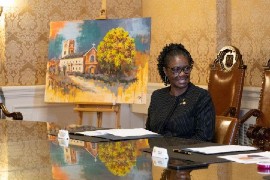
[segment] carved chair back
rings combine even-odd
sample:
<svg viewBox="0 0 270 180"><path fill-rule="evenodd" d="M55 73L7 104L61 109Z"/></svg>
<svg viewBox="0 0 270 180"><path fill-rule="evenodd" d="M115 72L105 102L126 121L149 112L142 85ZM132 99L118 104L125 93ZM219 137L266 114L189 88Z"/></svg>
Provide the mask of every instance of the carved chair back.
<svg viewBox="0 0 270 180"><path fill-rule="evenodd" d="M262 79L262 85L260 95L259 104L258 109L251 109L240 118L240 125L244 124L249 118L253 116L256 117L256 123L248 128L247 133L247 137L252 140L252 145L253 145L261 149L261 150L265 150L269 151L270 149L270 60L268 60L267 64L264 68Z"/></svg>
<svg viewBox="0 0 270 180"><path fill-rule="evenodd" d="M260 96L259 105L258 109L262 112L260 114L256 119L256 123L258 126L269 127L270 127L270 59L265 67L264 65L263 77L262 86Z"/></svg>
<svg viewBox="0 0 270 180"><path fill-rule="evenodd" d="M216 111L216 115L222 115L234 117L238 117L240 112L240 108L243 88L246 68L242 60L242 57L238 49L232 46L224 46L219 52L216 59L210 66L210 73L209 78L208 89L212 97L213 101Z"/></svg>

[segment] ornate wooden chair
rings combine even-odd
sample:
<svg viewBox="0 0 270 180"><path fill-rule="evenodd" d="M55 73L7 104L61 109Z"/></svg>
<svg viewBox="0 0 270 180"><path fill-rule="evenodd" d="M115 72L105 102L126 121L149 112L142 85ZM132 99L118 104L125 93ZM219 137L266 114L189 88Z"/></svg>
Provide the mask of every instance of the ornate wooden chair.
<svg viewBox="0 0 270 180"><path fill-rule="evenodd" d="M232 46L224 46L219 52L216 59L210 66L210 73L208 86L208 90L212 97L216 112L216 115L221 115L234 117L238 117L240 112L240 108L243 88L244 83L244 79L246 67L243 63L241 53L240 55L239 50Z"/></svg>
<svg viewBox="0 0 270 180"><path fill-rule="evenodd" d="M2 113L7 117L9 117L13 119L14 120L23 120L23 118L22 113L18 112L11 112L11 113L7 110L6 106L2 103L0 103L0 110L2 110Z"/></svg>
<svg viewBox="0 0 270 180"><path fill-rule="evenodd" d="M238 144L237 141L238 129L239 125L239 121L237 118L225 116L216 116L215 133L215 137L214 142L222 144L228 144L226 145L234 144Z"/></svg>
<svg viewBox="0 0 270 180"><path fill-rule="evenodd" d="M256 117L256 124L248 128L247 133L247 137L253 140L253 144L261 149L266 150L270 150L270 60L268 60L267 65L263 67L263 69L264 67L262 84L258 109L252 109L247 112L242 118L241 116L240 123L242 124L246 121L252 116Z"/></svg>

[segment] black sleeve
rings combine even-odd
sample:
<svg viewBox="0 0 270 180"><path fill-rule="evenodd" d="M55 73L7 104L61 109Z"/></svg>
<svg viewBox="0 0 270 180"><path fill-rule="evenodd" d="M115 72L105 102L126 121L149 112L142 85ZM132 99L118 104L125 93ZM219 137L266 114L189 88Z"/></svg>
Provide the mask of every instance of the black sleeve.
<svg viewBox="0 0 270 180"><path fill-rule="evenodd" d="M151 112L153 100L153 93L151 96L150 106L149 104L148 110L148 114L146 122L146 129L151 131L150 124L151 116Z"/></svg>
<svg viewBox="0 0 270 180"><path fill-rule="evenodd" d="M196 121L195 133L194 135L192 138L192 139L196 139L204 141L213 141L214 137L215 127L215 111L213 103L210 95L208 91L204 91L200 97L199 97L195 112L196 112L196 117L195 115Z"/></svg>

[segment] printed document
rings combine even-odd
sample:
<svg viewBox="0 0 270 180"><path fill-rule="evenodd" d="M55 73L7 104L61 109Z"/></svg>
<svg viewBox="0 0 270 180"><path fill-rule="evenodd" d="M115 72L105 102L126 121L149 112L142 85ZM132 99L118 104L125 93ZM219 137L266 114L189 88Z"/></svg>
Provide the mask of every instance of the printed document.
<svg viewBox="0 0 270 180"><path fill-rule="evenodd" d="M250 146L233 145L223 145L219 146L212 146L197 148L187 148L184 150L191 151L206 154L214 154L230 152L247 151L257 150L257 148Z"/></svg>
<svg viewBox="0 0 270 180"><path fill-rule="evenodd" d="M98 130L92 131L76 132L78 134L82 134L86 136L103 136L107 134L108 134L121 137L139 136L152 135L158 135L158 134L151 131L147 130L143 128L135 128L133 129L116 129Z"/></svg>
<svg viewBox="0 0 270 180"><path fill-rule="evenodd" d="M253 163L258 163L264 161L262 162L266 161L270 161L270 152L260 152L258 153L242 154L233 155L219 156L217 157L222 158L223 158L228 160L240 163L248 164Z"/></svg>

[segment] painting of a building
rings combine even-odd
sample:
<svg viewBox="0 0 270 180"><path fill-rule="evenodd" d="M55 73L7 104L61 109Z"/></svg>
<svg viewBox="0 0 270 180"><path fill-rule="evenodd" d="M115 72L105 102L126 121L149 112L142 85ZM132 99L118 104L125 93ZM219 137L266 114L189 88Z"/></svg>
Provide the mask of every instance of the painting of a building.
<svg viewBox="0 0 270 180"><path fill-rule="evenodd" d="M66 40L63 42L62 57L68 56L66 55L74 54L75 50L74 47L75 49L75 41L73 40Z"/></svg>
<svg viewBox="0 0 270 180"><path fill-rule="evenodd" d="M118 103L132 103L141 104L146 102L148 74L148 63L150 56L150 41L151 23L150 18L132 18L128 19L91 20L50 22L49 50L46 77L45 102L67 102L74 103L78 102L97 103L109 102Z"/></svg>
<svg viewBox="0 0 270 180"><path fill-rule="evenodd" d="M84 63L85 61L84 68L84 72L87 73L93 74L98 72L98 64L97 55L97 51L95 47L95 44L93 44L93 47L88 51L84 54Z"/></svg>
<svg viewBox="0 0 270 180"><path fill-rule="evenodd" d="M60 60L60 64L59 65L62 71L66 73L78 72L83 73L88 73L92 74L97 73L97 68L98 62L96 57L97 51L95 47L95 44L92 44L93 46L90 50L84 53L75 53L74 49L75 47L75 41L73 40L67 40L63 42L62 57Z"/></svg>

